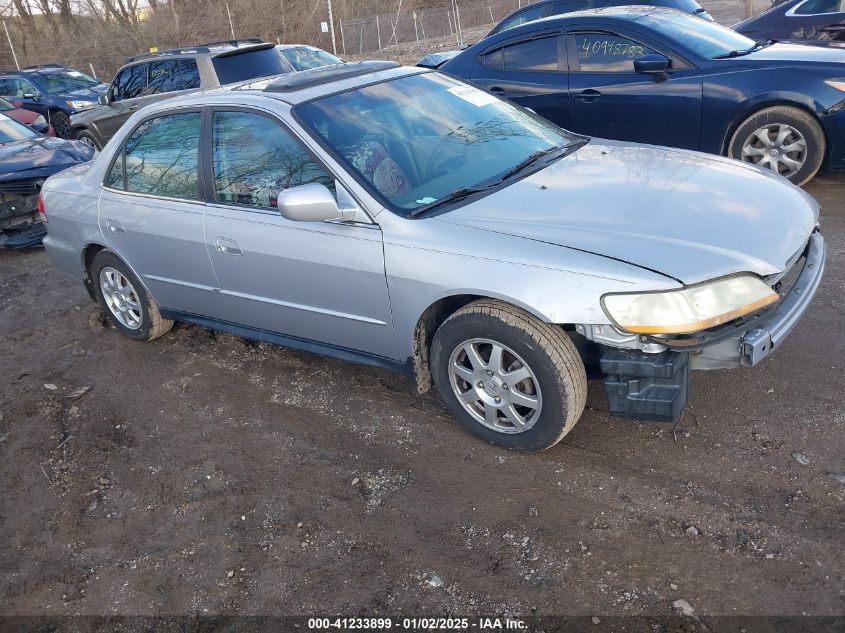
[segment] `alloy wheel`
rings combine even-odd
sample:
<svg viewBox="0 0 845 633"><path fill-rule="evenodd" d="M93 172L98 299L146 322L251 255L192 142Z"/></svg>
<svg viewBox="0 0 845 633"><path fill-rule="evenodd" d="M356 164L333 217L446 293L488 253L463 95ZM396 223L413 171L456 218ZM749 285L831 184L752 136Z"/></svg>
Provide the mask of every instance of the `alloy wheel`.
<svg viewBox="0 0 845 633"><path fill-rule="evenodd" d="M100 286L105 302L113 316L126 328L133 330L140 328L143 316L140 300L130 281L121 272L114 268L107 266L100 271Z"/></svg>
<svg viewBox="0 0 845 633"><path fill-rule="evenodd" d="M787 124L778 123L766 125L757 129L747 138L742 147L741 160L765 167L787 178L796 174L800 171L807 159L807 144L803 135L795 128Z"/></svg>
<svg viewBox="0 0 845 633"><path fill-rule="evenodd" d="M510 348L496 341L482 338L475 338L462 343L455 348L449 358L449 380L455 396L466 411L484 426L501 433L512 434L526 432L537 422L542 409L542 398L539 383L533 370Z"/></svg>

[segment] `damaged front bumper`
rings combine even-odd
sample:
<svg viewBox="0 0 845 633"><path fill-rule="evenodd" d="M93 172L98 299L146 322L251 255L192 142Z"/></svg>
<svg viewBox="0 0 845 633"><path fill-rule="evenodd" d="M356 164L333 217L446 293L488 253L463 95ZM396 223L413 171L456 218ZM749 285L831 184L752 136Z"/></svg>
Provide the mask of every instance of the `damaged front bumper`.
<svg viewBox="0 0 845 633"><path fill-rule="evenodd" d="M647 336L637 337L638 349L606 348L599 362L605 377L605 387L611 414L619 417L656 420L677 420L685 407L689 392L689 370L694 369L714 369L756 365L779 347L808 309L821 282L825 268L826 246L821 234L815 230L811 235L803 253L803 265L794 282L778 303L769 309L693 337L672 339ZM655 353L648 353L645 344L651 344ZM583 326L578 333L591 333Z"/></svg>
<svg viewBox="0 0 845 633"><path fill-rule="evenodd" d="M40 245L47 231L41 222L37 212L38 193L44 182L44 177L18 179L0 182L0 248L13 249L20 249Z"/></svg>

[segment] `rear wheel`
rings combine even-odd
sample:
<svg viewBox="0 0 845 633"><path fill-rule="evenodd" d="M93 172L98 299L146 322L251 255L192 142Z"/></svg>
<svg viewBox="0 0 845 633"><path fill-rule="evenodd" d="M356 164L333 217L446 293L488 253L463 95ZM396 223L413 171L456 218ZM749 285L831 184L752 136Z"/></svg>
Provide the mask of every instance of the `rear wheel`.
<svg viewBox="0 0 845 633"><path fill-rule="evenodd" d="M98 303L114 326L131 339L147 341L160 337L172 329L173 321L162 318L158 306L126 264L112 252L103 249L93 258L89 271Z"/></svg>
<svg viewBox="0 0 845 633"><path fill-rule="evenodd" d="M69 117L62 112L58 111L50 114L50 123L53 127L57 137L65 139L72 139L72 130Z"/></svg>
<svg viewBox="0 0 845 633"><path fill-rule="evenodd" d="M452 314L435 333L430 355L433 379L451 414L472 433L490 442L507 448L527 450L543 450L556 444L574 427L584 408L587 388L585 369L576 348L560 327L542 322L516 307L494 300L478 300Z"/></svg>
<svg viewBox="0 0 845 633"><path fill-rule="evenodd" d="M761 110L747 119L737 128L729 144L728 156L767 168L800 186L812 179L821 167L826 149L825 137L820 124L811 114L797 108L786 106L778 106Z"/></svg>

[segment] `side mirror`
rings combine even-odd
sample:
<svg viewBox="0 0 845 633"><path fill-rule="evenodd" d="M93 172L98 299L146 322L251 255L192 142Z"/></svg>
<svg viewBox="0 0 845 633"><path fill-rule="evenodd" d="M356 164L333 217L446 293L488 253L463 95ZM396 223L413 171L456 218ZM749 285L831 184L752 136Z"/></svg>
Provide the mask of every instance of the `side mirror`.
<svg viewBox="0 0 845 633"><path fill-rule="evenodd" d="M282 216L290 220L296 221L319 222L338 219L342 216L336 200L327 187L318 183L313 183L284 189L278 196L277 206Z"/></svg>
<svg viewBox="0 0 845 633"><path fill-rule="evenodd" d="M643 74L653 74L664 73L671 67L671 60L664 56L659 54L648 54L634 60L634 68L635 72Z"/></svg>
<svg viewBox="0 0 845 633"><path fill-rule="evenodd" d="M25 93L23 96L24 99L29 100L35 101L38 100L38 95L34 93Z"/></svg>
<svg viewBox="0 0 845 633"><path fill-rule="evenodd" d="M110 105L109 104L109 97L108 93L105 93L98 96L98 104L104 106Z"/></svg>

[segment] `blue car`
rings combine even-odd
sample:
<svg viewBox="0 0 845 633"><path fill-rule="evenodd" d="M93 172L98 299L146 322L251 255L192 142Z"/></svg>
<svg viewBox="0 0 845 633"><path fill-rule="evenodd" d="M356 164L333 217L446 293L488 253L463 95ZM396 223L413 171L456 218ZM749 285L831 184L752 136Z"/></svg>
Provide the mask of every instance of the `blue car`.
<svg viewBox="0 0 845 633"><path fill-rule="evenodd" d="M0 95L18 107L35 112L43 116L53 128L58 137L68 139L73 137L70 122L70 115L96 106L100 95L105 93L108 86L77 70L58 64L54 65L29 67L21 70L0 72Z"/></svg>
<svg viewBox="0 0 845 633"><path fill-rule="evenodd" d="M769 10L737 24L733 28L739 32L754 39L768 38L832 46L845 47L845 0L777 0Z"/></svg>
<svg viewBox="0 0 845 633"><path fill-rule="evenodd" d="M845 50L753 40L725 27L670 9L634 6L580 12L538 20L486 38L441 66L440 70L469 81L528 108L567 129L593 136L661 145L725 155L773 170L797 184L808 182L823 165L832 170L845 169Z"/></svg>

